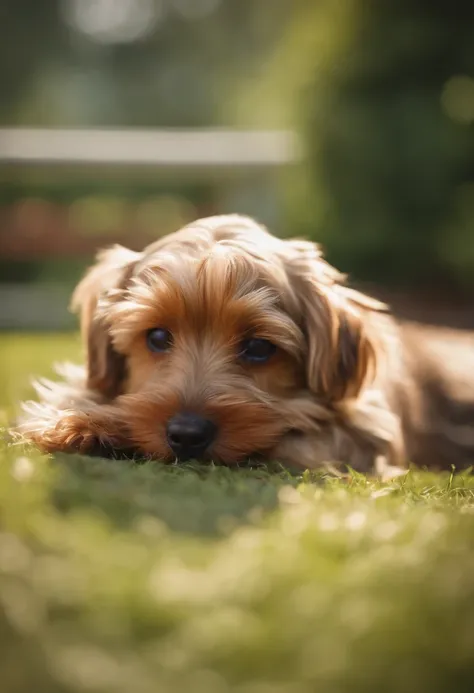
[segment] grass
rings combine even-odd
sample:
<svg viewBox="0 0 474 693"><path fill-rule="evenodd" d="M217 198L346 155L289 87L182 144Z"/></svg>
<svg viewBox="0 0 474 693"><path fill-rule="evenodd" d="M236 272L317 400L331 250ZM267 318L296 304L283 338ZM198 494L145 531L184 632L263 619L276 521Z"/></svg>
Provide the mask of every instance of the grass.
<svg viewBox="0 0 474 693"><path fill-rule="evenodd" d="M71 456L44 457L31 450L3 446L0 452L0 686L2 692L214 693L424 693L474 691L474 479L468 475L436 475L417 471L386 485L354 474L345 482L307 473L297 477L279 468L227 469L190 464L178 467L117 462ZM15 400L29 395L29 373L47 374L52 358L76 357L80 350L76 336L11 336L0 339L0 363L5 365L2 407L10 417Z"/></svg>

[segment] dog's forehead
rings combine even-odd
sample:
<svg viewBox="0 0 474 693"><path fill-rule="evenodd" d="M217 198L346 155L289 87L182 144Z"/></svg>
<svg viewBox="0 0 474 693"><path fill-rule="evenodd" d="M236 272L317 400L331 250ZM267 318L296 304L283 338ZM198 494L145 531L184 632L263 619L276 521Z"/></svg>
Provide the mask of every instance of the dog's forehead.
<svg viewBox="0 0 474 693"><path fill-rule="evenodd" d="M224 293L228 299L231 295L242 296L246 293L264 287L281 292L282 288L288 281L283 260L272 243L267 245L258 242L247 234L243 239L230 234L209 238L193 237L186 233L156 247L147 253L136 266L133 274L136 279L150 281L154 275L161 278L166 284L173 284L182 290L200 293L216 290L216 300Z"/></svg>
<svg viewBox="0 0 474 693"><path fill-rule="evenodd" d="M187 333L197 331L200 335L204 329L222 339L233 338L244 331L256 331L287 344L290 351L298 340L295 324L296 301L289 288L283 262L279 257L265 257L254 250L253 246L242 245L227 238L197 249L194 244L188 253L182 246L179 253L174 246L164 245L149 255L135 274L124 296L125 300L119 309L122 315L129 314L134 331L136 324L145 325L147 329L157 325L165 325L169 329ZM122 318L120 330L126 329Z"/></svg>
<svg viewBox="0 0 474 693"><path fill-rule="evenodd" d="M196 310L199 303L206 308L206 312L224 310L235 299L249 298L260 311L278 303L281 309L292 315L300 311L300 302L292 272L288 270L292 260L291 244L274 236L254 221L237 215L231 215L199 220L175 233L158 240L147 248L133 270L132 282L153 287L155 302L160 300L159 294L183 299Z"/></svg>

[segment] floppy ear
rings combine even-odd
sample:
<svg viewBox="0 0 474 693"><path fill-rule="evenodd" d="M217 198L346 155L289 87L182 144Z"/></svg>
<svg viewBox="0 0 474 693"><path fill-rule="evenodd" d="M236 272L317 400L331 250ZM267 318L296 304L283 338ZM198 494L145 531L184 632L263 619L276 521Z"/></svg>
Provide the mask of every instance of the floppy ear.
<svg viewBox="0 0 474 693"><path fill-rule="evenodd" d="M373 323L373 313L387 310L383 304L343 285L345 277L327 263L323 258L317 245L304 241L290 241L290 267L293 271L293 282L299 299L303 326L307 341L307 379L309 387L315 394L333 402L338 402L343 399L357 397L364 385L375 375L378 349Z"/></svg>
<svg viewBox="0 0 474 693"><path fill-rule="evenodd" d="M97 312L99 300L112 295L114 290L124 289L129 281L135 265L141 255L118 245L100 252L97 257L97 262L87 273L75 289L71 302L71 310L80 313L81 333L86 346L87 356L87 384L90 389L98 391L107 398L112 398L119 393L125 374L125 358L114 349L104 317Z"/></svg>

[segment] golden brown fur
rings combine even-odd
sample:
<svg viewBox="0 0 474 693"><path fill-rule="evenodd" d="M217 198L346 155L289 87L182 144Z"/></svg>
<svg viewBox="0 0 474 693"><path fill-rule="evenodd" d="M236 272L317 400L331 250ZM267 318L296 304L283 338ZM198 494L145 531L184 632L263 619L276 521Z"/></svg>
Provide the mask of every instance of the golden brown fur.
<svg viewBox="0 0 474 693"><path fill-rule="evenodd" d="M86 368L65 367L62 383L42 382L37 387L41 402L26 404L27 417L22 426L22 433L46 451L78 451L84 453L134 453L165 461L175 459L166 439L167 421L181 411L194 411L217 424L218 435L205 456L231 465L256 455L312 469L328 462L347 464L365 473L379 469L381 464L403 467L408 458L420 463L451 464L453 453L464 465L469 463L471 440L461 455L455 441L443 454L431 430L446 389L437 366L419 353L420 341L398 326L381 303L345 286L343 276L323 260L319 248L311 242L277 239L250 218L231 215L202 219L136 253L117 246L100 253L97 263L76 288L71 305L81 314L81 327L87 349ZM238 357L239 342L249 336L270 340L278 349L267 363L244 364ZM173 347L166 353L153 353L146 347L147 330L162 327L173 334ZM449 417L446 412L438 423L442 429ZM466 402L459 410L472 412Z"/></svg>

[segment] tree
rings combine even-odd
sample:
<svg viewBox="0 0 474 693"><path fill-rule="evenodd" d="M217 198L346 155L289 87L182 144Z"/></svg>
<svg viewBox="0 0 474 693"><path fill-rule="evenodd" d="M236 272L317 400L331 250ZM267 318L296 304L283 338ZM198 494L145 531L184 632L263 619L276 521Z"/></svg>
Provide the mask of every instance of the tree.
<svg viewBox="0 0 474 693"><path fill-rule="evenodd" d="M282 194L287 201L287 217L280 224L285 233L310 235L326 247L330 260L358 278L401 285L420 284L474 291L474 4L441 0L269 0L224 0L206 5L215 9L204 18L186 18L176 10L185 0L156 3L167 8L161 22L138 41L101 43L68 27L61 10L67 0L5 0L0 9L0 78L3 124L136 126L143 127L220 125L298 127L302 134L305 163L285 176ZM200 2L186 1L193 12Z"/></svg>
<svg viewBox="0 0 474 693"><path fill-rule="evenodd" d="M291 211L295 227L320 239L326 247L331 260L344 269L353 271L359 278L403 285L422 284L474 290L474 5L468 3L426 2L422 0L369 0L363 3L356 0L334 3L322 2L316 17L319 37L326 30L331 39L314 46L312 76L305 91L302 115L308 158L306 185L294 199Z"/></svg>

